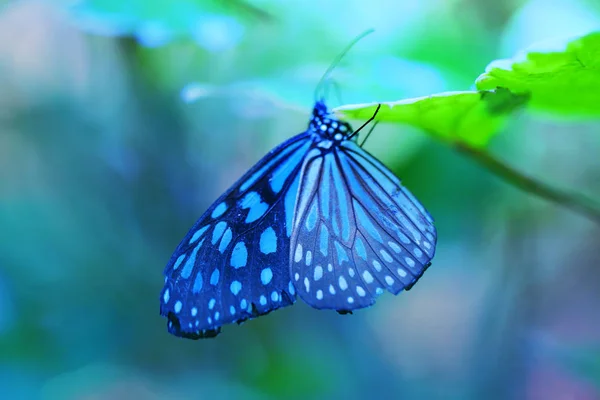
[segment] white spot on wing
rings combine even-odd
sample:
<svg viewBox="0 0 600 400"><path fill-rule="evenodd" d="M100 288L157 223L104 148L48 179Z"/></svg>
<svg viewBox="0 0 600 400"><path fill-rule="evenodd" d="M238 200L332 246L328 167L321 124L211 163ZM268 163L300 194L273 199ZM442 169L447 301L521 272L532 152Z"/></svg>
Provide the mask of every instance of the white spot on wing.
<svg viewBox="0 0 600 400"><path fill-rule="evenodd" d="M313 277L315 281L317 281L321 279L323 275L323 268L319 265L315 267L314 271L314 275Z"/></svg>
<svg viewBox="0 0 600 400"><path fill-rule="evenodd" d="M393 262L393 258L391 256L386 250L382 249L381 248L380 253L381 255L385 261L389 263Z"/></svg>
<svg viewBox="0 0 600 400"><path fill-rule="evenodd" d="M298 242L295 252L294 261L297 262L299 262L302 258L302 245L299 243Z"/></svg>
<svg viewBox="0 0 600 400"><path fill-rule="evenodd" d="M362 297L364 297L366 294L365 290L360 286L357 286L356 289L357 294Z"/></svg>
<svg viewBox="0 0 600 400"><path fill-rule="evenodd" d="M381 272L382 268L381 264L377 261L375 259L372 263L375 269L379 272Z"/></svg>
<svg viewBox="0 0 600 400"><path fill-rule="evenodd" d="M241 290L242 288L242 283L236 280L235 280L231 283L230 288L230 290L232 294L237 296Z"/></svg>
<svg viewBox="0 0 600 400"><path fill-rule="evenodd" d="M306 258L305 263L306 261L306 266L310 266L310 265L312 261L312 252L309 250L307 250L306 253Z"/></svg>
<svg viewBox="0 0 600 400"><path fill-rule="evenodd" d="M272 279L273 275L271 268L269 268L267 267L261 271L261 283L264 285L266 285L270 283Z"/></svg>

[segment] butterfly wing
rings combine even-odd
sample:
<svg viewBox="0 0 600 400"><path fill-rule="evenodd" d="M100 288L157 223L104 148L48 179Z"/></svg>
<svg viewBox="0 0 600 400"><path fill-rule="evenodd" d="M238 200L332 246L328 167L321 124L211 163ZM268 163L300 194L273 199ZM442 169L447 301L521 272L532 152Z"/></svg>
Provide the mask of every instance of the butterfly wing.
<svg viewBox="0 0 600 400"><path fill-rule="evenodd" d="M300 184L291 241L290 267L293 282L300 297L311 306L320 309L334 309L342 312L365 307L374 304L377 296L387 290L394 294L410 289L423 274L434 255L437 236L432 217L416 199L385 166L352 141L346 140L338 147L325 152L316 146L307 154Z"/></svg>
<svg viewBox="0 0 600 400"><path fill-rule="evenodd" d="M289 249L293 215L302 163L310 146L310 135L306 132L292 138L267 154L211 206L196 223L176 249L165 269L165 284L161 294L161 315L168 317L168 328L172 334L193 339L216 336L224 324L243 321L291 304L295 301L295 291L289 277Z"/></svg>

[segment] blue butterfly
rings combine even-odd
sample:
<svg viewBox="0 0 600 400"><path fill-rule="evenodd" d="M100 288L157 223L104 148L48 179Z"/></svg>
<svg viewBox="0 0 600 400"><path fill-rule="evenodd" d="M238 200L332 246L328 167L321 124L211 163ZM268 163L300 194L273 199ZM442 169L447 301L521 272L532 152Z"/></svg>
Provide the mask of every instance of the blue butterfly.
<svg viewBox="0 0 600 400"><path fill-rule="evenodd" d="M294 303L297 295L314 308L335 310L342 313L370 306L386 290L396 295L404 289L409 290L429 266L435 252L437 236L432 217L417 200L386 167L357 144L357 132L349 124L336 118L322 100L316 102L306 131L286 141L267 154L213 204L196 223L176 249L165 269L165 285L161 293L161 315L168 317L168 331L177 336L195 339L216 336L223 325L235 322L240 323Z"/></svg>

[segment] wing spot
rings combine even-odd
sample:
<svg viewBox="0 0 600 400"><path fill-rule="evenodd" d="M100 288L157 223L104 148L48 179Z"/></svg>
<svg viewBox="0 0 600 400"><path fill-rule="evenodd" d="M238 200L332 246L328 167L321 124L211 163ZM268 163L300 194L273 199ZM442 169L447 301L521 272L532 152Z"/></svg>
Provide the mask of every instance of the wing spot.
<svg viewBox="0 0 600 400"><path fill-rule="evenodd" d="M198 271L198 272L194 281L193 287L192 288L192 292L194 293L198 293L201 291L203 284L202 271Z"/></svg>
<svg viewBox="0 0 600 400"><path fill-rule="evenodd" d="M378 287L378 288L375 289L376 294L379 295L383 294L384 290L383 292L383 289Z"/></svg>
<svg viewBox="0 0 600 400"><path fill-rule="evenodd" d="M242 283L236 280L235 280L231 283L230 288L230 290L233 295L237 296L241 290L242 288Z"/></svg>
<svg viewBox="0 0 600 400"><path fill-rule="evenodd" d="M181 301L177 301L174 306L174 310L177 315L181 310L182 308L182 303Z"/></svg>
<svg viewBox="0 0 600 400"><path fill-rule="evenodd" d="M267 301L266 297L263 295L261 295L259 300L260 304L264 306L265 304L266 306Z"/></svg>
<svg viewBox="0 0 600 400"><path fill-rule="evenodd" d="M338 282L339 286L342 291L347 289L348 286L347 283L346 279L342 276L340 276L338 280Z"/></svg>
<svg viewBox="0 0 600 400"><path fill-rule="evenodd" d="M310 266L310 265L312 261L312 252L309 250L306 251L306 256L305 263L306 261L306 266Z"/></svg>
<svg viewBox="0 0 600 400"><path fill-rule="evenodd" d="M300 277L299 273L295 273L295 279L297 282L300 278Z"/></svg>
<svg viewBox="0 0 600 400"><path fill-rule="evenodd" d="M357 286L356 289L357 294L362 297L364 297L366 294L365 290L360 286Z"/></svg>
<svg viewBox="0 0 600 400"><path fill-rule="evenodd" d="M314 281L318 281L319 280L323 277L323 268L319 265L314 268L314 277L313 275Z"/></svg>
<svg viewBox="0 0 600 400"><path fill-rule="evenodd" d="M326 257L328 253L328 247L329 235L327 227L325 225L321 225L319 240L320 246L320 252Z"/></svg>
<svg viewBox="0 0 600 400"><path fill-rule="evenodd" d="M198 309L195 307L194 306L191 310L191 316L194 317L197 315Z"/></svg>
<svg viewBox="0 0 600 400"><path fill-rule="evenodd" d="M173 270L177 270L180 265L184 259L185 258L185 254L181 254L177 259L173 267Z"/></svg>
<svg viewBox="0 0 600 400"><path fill-rule="evenodd" d="M392 286L394 283L394 281L392 277L388 275L386 275L385 278L386 283L390 286Z"/></svg>
<svg viewBox="0 0 600 400"><path fill-rule="evenodd" d="M223 235L221 241L219 245L219 252L223 254L225 250L226 250L231 241L232 237L232 232L230 228L228 228Z"/></svg>
<svg viewBox="0 0 600 400"><path fill-rule="evenodd" d="M399 276L404 277L406 277L407 273L402 268L398 268L397 271L399 275Z"/></svg>
<svg viewBox="0 0 600 400"><path fill-rule="evenodd" d="M277 236L275 231L272 227L268 227L262 232L259 243L260 247L260 251L264 254L268 254L276 252L277 248Z"/></svg>
<svg viewBox="0 0 600 400"><path fill-rule="evenodd" d="M341 265L343 261L349 261L348 255L342 245L336 241L335 240L334 245L336 249L338 259L338 263Z"/></svg>
<svg viewBox="0 0 600 400"><path fill-rule="evenodd" d="M273 277L273 274L271 268L267 268L269 267L265 268L261 271L261 283L264 285L266 285L270 283Z"/></svg>
<svg viewBox="0 0 600 400"><path fill-rule="evenodd" d="M425 235L427 239L431 242L434 242L434 238L432 234L429 232L428 231Z"/></svg>
<svg viewBox="0 0 600 400"><path fill-rule="evenodd" d="M218 283L220 276L220 272L218 268L215 268L212 274L211 273L210 283L211 285L216 286Z"/></svg>
<svg viewBox="0 0 600 400"><path fill-rule="evenodd" d="M376 240L381 243L383 243L383 240L378 230L372 222L366 212L364 208L355 200L353 200L353 204L355 212L357 219L360 224L372 238Z"/></svg>
<svg viewBox="0 0 600 400"><path fill-rule="evenodd" d="M278 295L277 291L273 291L271 294L271 300L274 302L278 301L279 297L279 293Z"/></svg>
<svg viewBox="0 0 600 400"><path fill-rule="evenodd" d="M310 210L305 223L306 228L309 232L313 230L315 228L317 220L318 214L317 202L314 202Z"/></svg>
<svg viewBox="0 0 600 400"><path fill-rule="evenodd" d="M233 250L231 255L230 264L233 268L237 269L246 266L247 262L248 255L247 248L244 242L240 240L235 246Z"/></svg>
<svg viewBox="0 0 600 400"><path fill-rule="evenodd" d="M366 249L363 242L361 238L357 237L355 243L355 248L357 255L365 261L367 261L367 256Z"/></svg>
<svg viewBox="0 0 600 400"><path fill-rule="evenodd" d="M364 281L368 284L372 283L374 280L374 279L371 273L367 270L365 270L362 275L363 275Z"/></svg>
<svg viewBox="0 0 600 400"><path fill-rule="evenodd" d="M208 304L209 311L210 309L211 311L214 307L216 303L216 299L215 298L211 298Z"/></svg>
<svg viewBox="0 0 600 400"><path fill-rule="evenodd" d="M214 246L217 242L223 235L227 226L227 222L222 221L218 223L217 223L213 231L211 242Z"/></svg>
<svg viewBox="0 0 600 400"><path fill-rule="evenodd" d="M376 260L372 260L374 261L372 263L377 272L381 272L382 268L381 264Z"/></svg>
<svg viewBox="0 0 600 400"><path fill-rule="evenodd" d="M347 300L349 304L353 304L354 302L354 298L350 296L350 297L347 298Z"/></svg>
<svg viewBox="0 0 600 400"><path fill-rule="evenodd" d="M310 288L310 282L307 276L306 278L305 276L304 280L304 284L306 292L309 292Z"/></svg>
<svg viewBox="0 0 600 400"><path fill-rule="evenodd" d="M266 213L268 209L268 205L262 202L261 196L256 192L250 192L245 195L245 197L240 201L239 206L243 209L250 209L245 220L245 223L250 223L255 221L262 217Z"/></svg>
<svg viewBox="0 0 600 400"><path fill-rule="evenodd" d="M206 225L195 232L191 239L190 238L189 244L191 244L198 240L210 226L211 225Z"/></svg>
<svg viewBox="0 0 600 400"><path fill-rule="evenodd" d="M181 277L185 279L189 278L192 272L196 262L197 254L199 249L202 245L204 239L198 244L197 244L185 263L181 271Z"/></svg>
<svg viewBox="0 0 600 400"><path fill-rule="evenodd" d="M421 248L415 247L414 249L414 253L415 257L419 258L422 257L423 253L422 252L420 249Z"/></svg>
<svg viewBox="0 0 600 400"><path fill-rule="evenodd" d="M214 316L215 321L218 321L220 317L220 314L218 310L215 314L215 318Z"/></svg>
<svg viewBox="0 0 600 400"><path fill-rule="evenodd" d="M319 300L322 300L323 296L323 291L321 290L317 290L316 294L316 298Z"/></svg>
<svg viewBox="0 0 600 400"><path fill-rule="evenodd" d="M432 248L431 247L431 244L428 242L423 242L424 247L428 249Z"/></svg>
<svg viewBox="0 0 600 400"><path fill-rule="evenodd" d="M296 262L300 262L302 258L302 253L303 253L302 249L302 245L299 243L298 242L295 252L294 261Z"/></svg>
<svg viewBox="0 0 600 400"><path fill-rule="evenodd" d="M164 293L163 298L165 304L168 303L168 302L170 298L170 292L168 288L167 288Z"/></svg>
<svg viewBox="0 0 600 400"><path fill-rule="evenodd" d="M352 278L355 276L355 270L353 268L349 268L348 271L348 273L351 279Z"/></svg>
<svg viewBox="0 0 600 400"><path fill-rule="evenodd" d="M336 293L336 291L333 285L331 283L329 286L329 292L333 295L337 294Z"/></svg>
<svg viewBox="0 0 600 400"><path fill-rule="evenodd" d="M414 260L409 257L406 257L405 260L409 267L413 268L416 265Z"/></svg>
<svg viewBox="0 0 600 400"><path fill-rule="evenodd" d="M388 244L391 249L395 252L397 253L401 253L402 249L397 243L390 241L389 240Z"/></svg>
<svg viewBox="0 0 600 400"><path fill-rule="evenodd" d="M329 263L328 266L328 270L329 272L333 272L333 267L331 263Z"/></svg>
<svg viewBox="0 0 600 400"><path fill-rule="evenodd" d="M293 283L290 281L288 285L288 289L289 293L293 296L295 295L295 289Z"/></svg>
<svg viewBox="0 0 600 400"><path fill-rule="evenodd" d="M385 261L389 263L393 262L393 258L391 256L386 250L382 249L381 248L380 253L381 255Z"/></svg>
<svg viewBox="0 0 600 400"><path fill-rule="evenodd" d="M235 314L236 310L234 306L232 306L234 305L230 306L230 314L233 315Z"/></svg>
<svg viewBox="0 0 600 400"><path fill-rule="evenodd" d="M240 303L240 309L244 310L246 309L248 305L247 306L247 301L246 299L242 299Z"/></svg>
<svg viewBox="0 0 600 400"><path fill-rule="evenodd" d="M212 324L212 319L213 318L209 317L208 316L207 321L209 324Z"/></svg>
<svg viewBox="0 0 600 400"><path fill-rule="evenodd" d="M224 202L222 202L214 209L211 215L212 219L220 217L227 209L227 204Z"/></svg>
<svg viewBox="0 0 600 400"><path fill-rule="evenodd" d="M410 244L411 242L409 238L404 234L402 233L399 234L401 241L405 244Z"/></svg>

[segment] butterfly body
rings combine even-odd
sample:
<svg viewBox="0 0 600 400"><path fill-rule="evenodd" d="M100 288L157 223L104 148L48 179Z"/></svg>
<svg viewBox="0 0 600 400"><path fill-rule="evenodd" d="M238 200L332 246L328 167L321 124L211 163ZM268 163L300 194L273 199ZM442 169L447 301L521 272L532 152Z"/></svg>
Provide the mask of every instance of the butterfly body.
<svg viewBox="0 0 600 400"><path fill-rule="evenodd" d="M395 294L412 287L429 265L435 251L436 233L431 216L388 169L355 143L356 136L350 125L331 114L322 101L315 104L307 130L273 149L216 201L196 223L176 249L165 269L165 285L161 294L161 315L168 317L169 331L178 336L196 338L217 336L223 324L244 321L292 304L298 295L308 304L319 309L333 309L343 313L372 305L378 295L387 290Z"/></svg>

